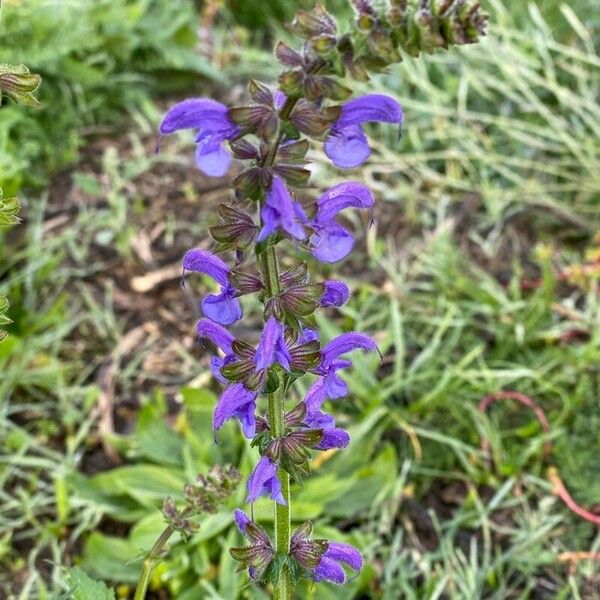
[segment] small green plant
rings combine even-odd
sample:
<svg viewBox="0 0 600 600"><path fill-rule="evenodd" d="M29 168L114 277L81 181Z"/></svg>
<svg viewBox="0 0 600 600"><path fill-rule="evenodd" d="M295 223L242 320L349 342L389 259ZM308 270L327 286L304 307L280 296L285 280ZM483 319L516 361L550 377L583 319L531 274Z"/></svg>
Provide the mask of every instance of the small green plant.
<svg viewBox="0 0 600 600"><path fill-rule="evenodd" d="M133 600L144 600L148 586L152 570L160 558L165 546L172 535L176 532L180 532L185 538L200 529L194 518L201 514L217 514L222 504L234 491L241 478L239 471L230 465L223 466L217 465L210 469L206 475L199 475L193 484L188 484L184 487L185 505L178 509L172 498L166 498L163 507L163 513L168 524L152 547L145 560L136 589Z"/></svg>

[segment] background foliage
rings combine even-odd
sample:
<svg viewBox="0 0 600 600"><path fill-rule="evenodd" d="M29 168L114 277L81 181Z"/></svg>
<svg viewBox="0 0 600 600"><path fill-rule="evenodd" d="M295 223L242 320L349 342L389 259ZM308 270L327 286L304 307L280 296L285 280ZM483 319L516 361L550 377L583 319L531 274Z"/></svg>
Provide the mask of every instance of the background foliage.
<svg viewBox="0 0 600 600"><path fill-rule="evenodd" d="M351 304L321 324L330 336L353 327L375 334L385 358L361 357L349 379L351 400L336 405L338 420L351 424L352 448L313 465L315 475L298 494L295 516L316 519L318 533L345 538L363 549L370 565L348 589L319 588L319 598L424 598L594 598L598 593L597 561L563 562L564 551L600 551L598 529L574 516L554 497L545 469L554 464L577 500L592 509L598 502L600 310L597 261L600 189L598 15L590 1L521 3L488 1L492 25L481 45L404 63L363 88L394 94L404 104L408 118L401 143L384 129L377 133L376 156L360 174L379 198L375 221L354 259L342 266L355 291ZM0 347L0 594L14 599L74 597L111 597L112 592L88 577L105 580L119 597L128 597L143 555L164 525L158 509L164 495L178 496L184 483L214 462L229 461L249 471L251 451L232 428L224 428L222 444L214 445L208 426L216 390L208 389L208 358L192 338L198 290L178 288L182 250L202 242L225 186L204 181L192 167L189 139L170 142L155 156L156 129L163 103L180 94L216 95L226 101L240 97L247 76L269 80L276 72L263 43L276 35L286 36L280 22L297 8L293 2L271 2L259 12L255 3L206 3L128 0L90 2L34 0L5 5L0 36L0 62L24 63L44 77L40 111L4 105L0 110L0 184L9 198L21 187L24 224L0 237L0 292L11 297L9 336ZM176 539L167 559L154 573L153 586L175 598L267 598L235 573L227 550L235 536L228 510L206 518L188 544ZM509 402L495 403L484 416L476 408L482 396L500 389L516 389L537 399L552 425L547 437L529 412ZM337 177L317 151L312 155L317 182L329 187ZM480 451L482 435L491 441L491 457ZM550 437L554 450L545 461L541 449ZM267 517L268 504L256 504L256 518Z"/></svg>

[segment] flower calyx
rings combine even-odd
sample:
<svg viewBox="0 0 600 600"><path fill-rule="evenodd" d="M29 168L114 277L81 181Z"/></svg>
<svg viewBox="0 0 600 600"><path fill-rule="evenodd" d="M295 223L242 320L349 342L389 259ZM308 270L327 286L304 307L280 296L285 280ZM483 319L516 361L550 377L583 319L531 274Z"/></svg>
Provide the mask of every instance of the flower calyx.
<svg viewBox="0 0 600 600"><path fill-rule="evenodd" d="M247 213L240 209L224 203L218 205L218 211L223 223L209 228L210 234L217 243L215 247L215 252L223 252L228 250L247 249L254 241L258 233L258 229L253 220Z"/></svg>
<svg viewBox="0 0 600 600"><path fill-rule="evenodd" d="M239 570L248 569L251 579L258 581L263 580L265 572L273 560L276 553L270 538L264 529L257 524L250 520L244 512L238 509L234 513L234 521L239 530L250 543L250 546L230 548L230 553L233 558L241 564Z"/></svg>

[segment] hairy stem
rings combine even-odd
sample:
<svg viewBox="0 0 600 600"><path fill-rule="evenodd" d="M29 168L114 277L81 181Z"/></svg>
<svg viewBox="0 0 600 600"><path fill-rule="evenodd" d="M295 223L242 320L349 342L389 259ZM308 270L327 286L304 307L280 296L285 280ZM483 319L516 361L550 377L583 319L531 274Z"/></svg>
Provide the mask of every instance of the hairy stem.
<svg viewBox="0 0 600 600"><path fill-rule="evenodd" d="M167 526L152 547L144 561L135 591L134 600L144 600L145 598L152 571L159 559L165 545L175 531L172 526ZM191 515L191 509L187 508L181 512L181 518Z"/></svg>
<svg viewBox="0 0 600 600"><path fill-rule="evenodd" d="M274 516L275 542L277 552L285 555L289 554L291 521L290 477L286 471L280 468L278 472L278 476L282 486L282 494L287 504L284 506L274 502ZM280 291L278 263L275 247L270 245L258 258L258 263L264 279L267 296L271 298L277 295ZM269 395L268 406L269 425L273 438L282 437L284 433L284 417L285 409L284 386L280 385L279 389L274 393ZM284 566L281 571L279 581L274 585L273 600L292 600L292 586L288 569ZM281 125L273 142L266 155L264 162L264 166L270 166L274 164L278 148L283 140L283 132ZM280 120L287 120L298 100L294 98L288 98L281 109L279 115Z"/></svg>
<svg viewBox="0 0 600 600"><path fill-rule="evenodd" d="M284 470L279 468L278 475L282 485L282 493L288 505L284 506L274 502L274 521L276 549L278 553L289 554L291 513L290 490L289 474ZM282 437L284 433L284 423L285 401L282 384L279 389L269 395L268 406L269 426L273 437ZM277 258L274 246L269 248L260 256L261 269L263 273L268 297L272 297L280 291ZM285 566L281 571L279 581L275 584L273 596L274 600L291 600L291 583L288 570Z"/></svg>

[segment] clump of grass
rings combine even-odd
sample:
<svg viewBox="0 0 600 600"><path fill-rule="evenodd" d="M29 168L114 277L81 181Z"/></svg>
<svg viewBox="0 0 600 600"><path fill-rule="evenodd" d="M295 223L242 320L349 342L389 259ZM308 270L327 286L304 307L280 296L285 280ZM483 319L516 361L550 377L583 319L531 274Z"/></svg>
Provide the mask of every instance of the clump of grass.
<svg viewBox="0 0 600 600"><path fill-rule="evenodd" d="M0 63L27 64L33 72L40 73L45 81L38 96L43 108L32 113L13 106L3 107L0 129L0 186L12 195L23 185L43 186L50 175L76 161L82 144L90 135L113 128L159 93L188 89L199 78L222 81L222 75L197 53L196 15L195 4L190 0L174 3L167 0L100 1L80 3L33 0L25 3L10 3L3 9L0 36Z"/></svg>

